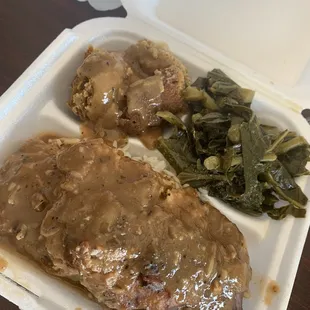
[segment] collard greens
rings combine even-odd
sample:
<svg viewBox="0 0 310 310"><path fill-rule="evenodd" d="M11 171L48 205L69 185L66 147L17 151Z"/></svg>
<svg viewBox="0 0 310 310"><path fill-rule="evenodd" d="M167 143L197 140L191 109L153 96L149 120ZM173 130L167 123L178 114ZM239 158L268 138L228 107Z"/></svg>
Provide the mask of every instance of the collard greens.
<svg viewBox="0 0 310 310"><path fill-rule="evenodd" d="M226 202L236 209L253 216L259 216L266 212L272 219L280 220L284 218L289 214L295 217L305 217L306 212L305 207L308 199L294 180L295 177L308 174L306 167L310 154L309 145L305 139L288 130L282 131L276 127L261 124L251 108L254 92L240 87L219 69L215 69L208 73L206 78L198 78L194 84L186 89L184 93L184 99L188 103L191 114L190 121L185 124L176 116L168 112L161 112L157 114L175 128L173 134L167 139L160 137L157 147L176 171L182 184L188 184L195 188L206 187L210 195L218 198Z"/></svg>

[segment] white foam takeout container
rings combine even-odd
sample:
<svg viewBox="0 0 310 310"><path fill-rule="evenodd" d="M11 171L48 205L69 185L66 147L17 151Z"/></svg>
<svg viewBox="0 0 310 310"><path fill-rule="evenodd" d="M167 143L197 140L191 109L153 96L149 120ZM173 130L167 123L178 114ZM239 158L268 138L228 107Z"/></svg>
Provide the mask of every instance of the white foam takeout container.
<svg viewBox="0 0 310 310"><path fill-rule="evenodd" d="M0 141L1 145L0 158L1 163L27 139L43 132L53 132L66 136L77 136L79 132L79 123L66 106L70 91L70 84L89 44L114 50L121 50L143 37L167 42L172 50L186 65L192 78L203 75L212 68L220 68L242 86L256 90L253 108L263 121L296 131L310 141L310 127L300 113L303 108L310 107L310 90L306 86L310 79L310 64L306 64L310 57L309 40L301 41L307 36L306 29L310 29L310 22L302 12L309 12L310 3L302 0L287 0L285 10L272 15L268 13L279 0L246 1L234 0L235 6L231 6L229 0L215 2L210 0L192 0L190 9L186 0L122 0L128 14L127 19L109 18L101 18L87 21L71 29L64 30L21 76L0 99ZM253 270L253 279L251 283L251 298L244 301L244 310L286 309L294 281L310 221L310 211L305 219L296 219L289 217L282 221L273 221L266 217L253 218L237 212L215 199L209 200L237 225L246 238ZM9 263L0 276L0 294L15 303L23 309L84 309L100 309L100 307L81 295L77 290L54 278L50 277L26 259L10 250L0 248L0 257ZM281 31L281 27L273 27L274 23L286 24L289 15L289 26L300 32L298 38L303 45L298 47L304 51L292 48L275 58L274 51L279 51L295 32L285 30L285 37ZM264 303L265 291L269 280L276 280L281 290L273 299L269 307ZM138 141L130 139L130 151L135 155L158 155L157 151L147 151ZM277 35L278 41L268 36L261 38L254 25L262 18L264 32L268 22L273 35ZM305 193L310 197L310 178L302 177L297 181ZM246 21L250 26L240 32L242 21ZM251 37L252 33L261 44ZM274 60L262 55L270 55ZM250 43L243 47L245 41ZM229 53L229 45L233 51Z"/></svg>

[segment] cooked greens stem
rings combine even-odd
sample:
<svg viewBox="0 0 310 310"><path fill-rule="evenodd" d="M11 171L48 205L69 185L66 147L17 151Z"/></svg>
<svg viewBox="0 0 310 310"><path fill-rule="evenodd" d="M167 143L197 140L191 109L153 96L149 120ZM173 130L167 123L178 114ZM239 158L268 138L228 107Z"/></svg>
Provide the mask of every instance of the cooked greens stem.
<svg viewBox="0 0 310 310"><path fill-rule="evenodd" d="M180 129L186 131L187 131L187 129L185 125L181 119L179 117L168 111L160 111L156 113L157 116L162 118L166 121L170 123L172 125L176 126Z"/></svg>
<svg viewBox="0 0 310 310"><path fill-rule="evenodd" d="M308 171L304 171L303 173L296 174L295 177L305 176L310 175L310 171L306 170Z"/></svg>
<svg viewBox="0 0 310 310"><path fill-rule="evenodd" d="M183 96L185 101L200 101L204 99L204 91L201 90L195 87L189 86L184 90Z"/></svg>
<svg viewBox="0 0 310 310"><path fill-rule="evenodd" d="M277 159L277 155L273 153L266 153L262 159L261 162L272 162L276 160Z"/></svg>
<svg viewBox="0 0 310 310"><path fill-rule="evenodd" d="M298 147L303 146L307 146L308 144L308 143L304 137L300 136L293 138L288 141L284 142L279 145L278 146L275 151L276 151L277 154L282 154L286 153L291 150Z"/></svg>
<svg viewBox="0 0 310 310"><path fill-rule="evenodd" d="M226 176L222 175L202 174L191 173L185 172L181 172L178 176L179 179L182 185L185 184L190 183L193 181L225 181L227 180Z"/></svg>
<svg viewBox="0 0 310 310"><path fill-rule="evenodd" d="M219 157L215 156L211 156L207 158L204 161L204 166L209 170L217 170L221 165L221 161Z"/></svg>
<svg viewBox="0 0 310 310"><path fill-rule="evenodd" d="M231 163L231 167L234 166L236 166L242 164L243 161L241 156L234 156L233 158L232 156Z"/></svg>
<svg viewBox="0 0 310 310"><path fill-rule="evenodd" d="M283 192L282 190L274 180L270 173L267 173L266 175L268 183L272 185L275 191L282 199L287 201L294 205L296 207L302 209L305 207L296 201L292 199Z"/></svg>
<svg viewBox="0 0 310 310"><path fill-rule="evenodd" d="M206 92L204 90L203 94L204 98L203 103L204 107L212 111L217 111L218 109L218 108L217 104L216 104L214 99Z"/></svg>
<svg viewBox="0 0 310 310"><path fill-rule="evenodd" d="M240 88L239 91L241 95L244 102L245 103L250 103L252 102L255 95L255 92L252 90L244 88Z"/></svg>
<svg viewBox="0 0 310 310"><path fill-rule="evenodd" d="M280 135L267 150L266 153L271 153L285 138L288 135L289 131L290 130L285 130L285 131L280 134Z"/></svg>
<svg viewBox="0 0 310 310"><path fill-rule="evenodd" d="M241 139L240 128L240 124L233 124L229 129L227 135L229 139L232 143L236 144L240 143Z"/></svg>
<svg viewBox="0 0 310 310"><path fill-rule="evenodd" d="M221 94L226 95L235 90L239 88L239 86L225 82L219 81L215 81L210 88L210 91L215 94Z"/></svg>

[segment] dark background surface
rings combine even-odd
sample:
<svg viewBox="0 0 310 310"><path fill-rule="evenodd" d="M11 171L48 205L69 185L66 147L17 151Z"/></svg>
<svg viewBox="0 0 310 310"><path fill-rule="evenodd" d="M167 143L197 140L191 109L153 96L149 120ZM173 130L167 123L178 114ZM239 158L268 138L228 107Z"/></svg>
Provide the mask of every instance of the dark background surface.
<svg viewBox="0 0 310 310"><path fill-rule="evenodd" d="M0 95L2 95L9 87L21 74L52 41L61 32L66 28L71 28L83 21L96 17L113 16L125 17L127 12L122 8L113 11L103 12L96 11L90 7L86 1L81 3L75 0L0 0ZM310 310L310 238L309 234L306 242L288 309L291 310ZM19 308L10 303L0 296L0 310L15 310Z"/></svg>

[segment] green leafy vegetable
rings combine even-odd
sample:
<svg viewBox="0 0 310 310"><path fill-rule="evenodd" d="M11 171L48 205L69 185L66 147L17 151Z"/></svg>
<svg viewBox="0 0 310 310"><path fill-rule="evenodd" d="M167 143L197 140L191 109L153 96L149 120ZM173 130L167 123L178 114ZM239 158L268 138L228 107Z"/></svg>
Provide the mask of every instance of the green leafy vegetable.
<svg viewBox="0 0 310 310"><path fill-rule="evenodd" d="M277 127L273 126L265 125L261 124L260 126L261 126L265 139L267 140L270 145L280 136L281 132Z"/></svg>
<svg viewBox="0 0 310 310"><path fill-rule="evenodd" d="M308 170L305 167L309 159L308 157L310 153L310 151L308 147L298 147L283 154L278 156L280 161L285 167L290 174L294 177L307 174Z"/></svg>
<svg viewBox="0 0 310 310"><path fill-rule="evenodd" d="M190 86L195 87L196 87L200 89L205 89L205 87L207 83L207 78L199 77L198 77L195 82Z"/></svg>
<svg viewBox="0 0 310 310"><path fill-rule="evenodd" d="M219 95L223 96L228 95L237 90L238 88L238 86L229 82L215 81L209 88L209 90L215 95Z"/></svg>
<svg viewBox="0 0 310 310"><path fill-rule="evenodd" d="M175 126L179 129L186 131L187 131L187 129L185 125L179 117L168 111L160 111L156 113L156 115L162 118L166 121L170 123L170 124Z"/></svg>
<svg viewBox="0 0 310 310"><path fill-rule="evenodd" d="M208 189L209 195L216 197L226 202L236 209L253 216L259 216L265 213L273 219L280 220L289 215L296 217L305 217L306 211L304 207L308 200L295 181L293 177L309 174L306 165L310 157L310 146L304 138L289 130L281 131L275 126L260 124L251 107L251 103L254 97L254 91L242 88L219 69L215 69L208 73L206 78L198 78L192 86L187 87L184 93L184 98L188 104L192 113L189 124L185 125L180 119L169 112L160 112L156 114L177 128L174 133L169 139L159 138L157 147L176 171L182 184L187 184L196 188L204 186ZM287 205L278 208L279 201L286 201Z"/></svg>
<svg viewBox="0 0 310 310"><path fill-rule="evenodd" d="M244 170L245 188L244 198L248 202L248 206L251 206L252 209L258 209L260 212L262 201L263 203L264 197L262 191L262 184L258 180L258 176L265 169L261 163L266 151L266 146L261 129L255 116L249 123L243 122L240 128L241 136L242 154Z"/></svg>
<svg viewBox="0 0 310 310"><path fill-rule="evenodd" d="M306 214L306 209L299 209L294 207L294 206L290 204L288 205L283 207L277 208L267 211L268 216L272 218L272 219L279 220L284 219L287 215L291 215L297 218L305 218Z"/></svg>
<svg viewBox="0 0 310 310"><path fill-rule="evenodd" d="M276 160L277 160L277 155L273 153L265 153L264 157L262 158L261 162L272 162Z"/></svg>
<svg viewBox="0 0 310 310"><path fill-rule="evenodd" d="M282 142L286 137L289 133L289 132L290 131L286 130L280 134L279 135L273 142L271 146L268 148L267 153L274 151L274 149L276 149L279 144L282 143Z"/></svg>
<svg viewBox="0 0 310 310"><path fill-rule="evenodd" d="M224 72L219 69L213 69L213 70L208 72L207 75L208 84L211 85L216 82L223 82L229 84L238 86L234 81L227 76Z"/></svg>
<svg viewBox="0 0 310 310"><path fill-rule="evenodd" d="M246 105L250 105L254 97L255 93L253 90L246 89L242 88L232 80L224 73L220 69L215 69L207 73L207 78L209 85L208 90L216 96L221 96L228 97L234 100L240 104Z"/></svg>
<svg viewBox="0 0 310 310"><path fill-rule="evenodd" d="M193 153L192 154L191 147L187 136L184 132L167 139L162 138L161 136L158 140L157 147L159 151L160 151L177 173L179 173L186 170L193 165L196 167L197 159Z"/></svg>
<svg viewBox="0 0 310 310"><path fill-rule="evenodd" d="M265 165L265 171L263 174L264 179L272 186L275 192L281 198L286 201L287 201L293 205L298 208L303 208L308 200L302 191L293 178L281 163L281 162L277 160L270 164Z"/></svg>
<svg viewBox="0 0 310 310"><path fill-rule="evenodd" d="M205 186L209 183L211 182L218 181L226 180L225 176L221 175L203 174L194 173L188 172L181 172L178 176L179 179L182 184L188 184L193 187L196 188Z"/></svg>
<svg viewBox="0 0 310 310"><path fill-rule="evenodd" d="M184 98L186 101L195 102L201 102L204 107L212 111L216 111L218 108L215 102L215 101L209 94L202 90L192 86L188 86L185 90L183 94Z"/></svg>
<svg viewBox="0 0 310 310"><path fill-rule="evenodd" d="M254 91L249 89L242 88L240 89L239 90L240 94L242 99L244 103L249 104L251 104L254 98L255 93Z"/></svg>
<svg viewBox="0 0 310 310"><path fill-rule="evenodd" d="M184 91L183 95L184 99L184 100L189 101L202 101L204 98L204 91L196 87L190 86L188 86Z"/></svg>
<svg viewBox="0 0 310 310"><path fill-rule="evenodd" d="M299 136L291 139L280 144L275 150L276 154L282 154L286 153L291 150L295 148L300 147L308 146L308 144L304 137L300 136Z"/></svg>

